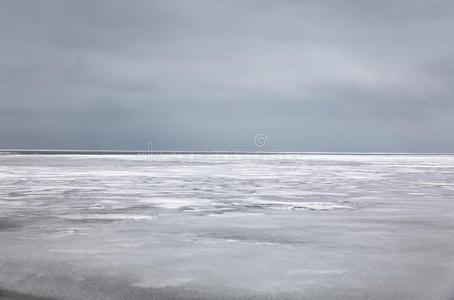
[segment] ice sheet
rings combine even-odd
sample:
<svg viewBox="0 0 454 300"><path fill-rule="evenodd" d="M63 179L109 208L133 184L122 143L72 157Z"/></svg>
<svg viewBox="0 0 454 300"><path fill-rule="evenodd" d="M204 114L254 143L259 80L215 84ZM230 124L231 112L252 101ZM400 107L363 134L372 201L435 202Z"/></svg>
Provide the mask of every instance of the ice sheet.
<svg viewBox="0 0 454 300"><path fill-rule="evenodd" d="M43 296L61 299L452 299L454 295L454 156L368 155L282 155L272 157L248 155L162 155L158 158L144 155L0 155L0 293L12 297Z"/></svg>

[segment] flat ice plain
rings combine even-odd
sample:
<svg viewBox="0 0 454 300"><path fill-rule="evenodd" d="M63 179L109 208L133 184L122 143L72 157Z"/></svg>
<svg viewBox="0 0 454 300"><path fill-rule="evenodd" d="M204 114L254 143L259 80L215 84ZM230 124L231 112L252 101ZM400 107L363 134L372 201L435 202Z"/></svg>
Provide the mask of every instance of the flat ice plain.
<svg viewBox="0 0 454 300"><path fill-rule="evenodd" d="M4 155L0 156L0 299L320 299L454 299L454 156L431 155L277 155L273 156L247 155L161 155L157 158L145 155Z"/></svg>

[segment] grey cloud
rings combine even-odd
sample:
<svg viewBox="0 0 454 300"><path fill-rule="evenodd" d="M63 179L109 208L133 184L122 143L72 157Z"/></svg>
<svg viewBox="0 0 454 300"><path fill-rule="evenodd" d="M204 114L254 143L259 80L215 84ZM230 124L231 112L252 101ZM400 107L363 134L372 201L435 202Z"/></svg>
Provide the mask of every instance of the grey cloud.
<svg viewBox="0 0 454 300"><path fill-rule="evenodd" d="M427 151L454 152L454 146L448 129L454 127L454 68L454 43L450 37L454 22L454 6L452 1L257 1L133 1L22 1L2 0L0 7L0 148L44 148L141 149L150 141L158 149L236 149L249 146L255 134L261 132L269 135L269 150L344 151Z"/></svg>

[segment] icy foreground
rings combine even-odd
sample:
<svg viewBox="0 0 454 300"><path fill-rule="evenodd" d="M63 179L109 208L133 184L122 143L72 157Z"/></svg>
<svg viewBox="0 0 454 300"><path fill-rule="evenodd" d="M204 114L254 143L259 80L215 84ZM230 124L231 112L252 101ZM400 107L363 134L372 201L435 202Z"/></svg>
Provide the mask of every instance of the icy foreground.
<svg viewBox="0 0 454 300"><path fill-rule="evenodd" d="M454 156L299 155L274 157L227 155L213 159L207 156L161 155L159 161L146 156L109 155L0 155L0 299L300 299L454 299Z"/></svg>

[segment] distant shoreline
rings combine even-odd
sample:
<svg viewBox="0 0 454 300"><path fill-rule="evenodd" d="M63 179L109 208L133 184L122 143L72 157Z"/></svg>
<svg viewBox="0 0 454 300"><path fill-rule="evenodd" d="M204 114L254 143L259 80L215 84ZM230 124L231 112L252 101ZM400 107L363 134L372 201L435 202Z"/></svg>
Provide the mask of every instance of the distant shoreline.
<svg viewBox="0 0 454 300"><path fill-rule="evenodd" d="M8 290L0 288L0 300L57 300L57 298L47 297L38 296L34 295L21 293L10 290Z"/></svg>
<svg viewBox="0 0 454 300"><path fill-rule="evenodd" d="M435 156L454 155L454 153L406 153L392 152L388 153L384 152L320 152L276 151L167 151L159 150L155 151L139 150L47 150L36 150L14 149L0 149L0 155L79 155L370 155L397 156L401 155L410 156Z"/></svg>

